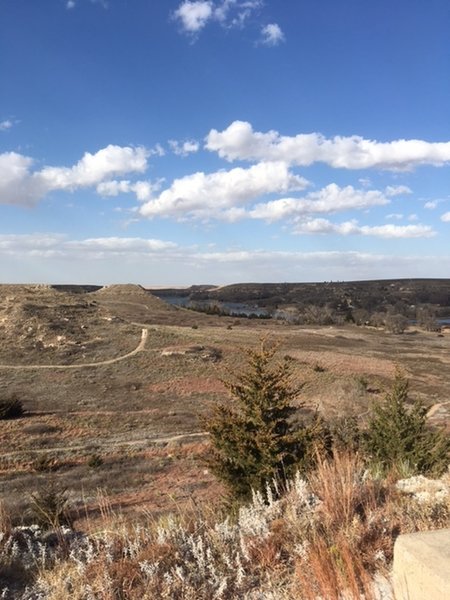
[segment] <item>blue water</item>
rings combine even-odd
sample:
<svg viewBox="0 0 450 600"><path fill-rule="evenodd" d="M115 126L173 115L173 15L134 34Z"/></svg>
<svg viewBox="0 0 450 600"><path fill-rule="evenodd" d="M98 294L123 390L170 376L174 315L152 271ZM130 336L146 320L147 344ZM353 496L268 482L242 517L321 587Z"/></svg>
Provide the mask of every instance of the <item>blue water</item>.
<svg viewBox="0 0 450 600"><path fill-rule="evenodd" d="M260 316L265 316L270 314L269 310L257 306L243 303L225 302L206 300L198 300L192 301L189 297L169 296L160 295L159 298L172 305L189 308L197 306L206 308L212 305L216 306L220 309L228 313L232 316L236 316L240 315L245 316L253 315Z"/></svg>

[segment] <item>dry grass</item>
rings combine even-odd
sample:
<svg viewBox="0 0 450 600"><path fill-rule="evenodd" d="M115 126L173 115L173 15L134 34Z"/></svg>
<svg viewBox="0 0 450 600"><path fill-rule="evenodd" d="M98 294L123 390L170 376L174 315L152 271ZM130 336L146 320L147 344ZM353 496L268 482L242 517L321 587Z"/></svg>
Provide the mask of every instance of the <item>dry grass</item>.
<svg viewBox="0 0 450 600"><path fill-rule="evenodd" d="M376 599L378 591L374 582L382 573L387 588L394 541L399 533L450 525L449 483L433 484L438 493L425 498L411 493L412 484L402 484L407 493L398 490L394 478L380 480L365 472L358 458L340 454L334 460L323 462L307 481L297 477L278 500L269 486L265 495L255 494L252 503L239 509L233 518L217 515L217 506L194 503L162 518L148 517L143 522L131 524L121 517L107 497L98 499L102 518L101 529L98 521L90 522L84 535L61 529L50 546L44 532L12 530L6 518L2 519L4 533L0 542L0 567L7 576L10 588L15 590L13 597L6 592L4 598L25 598L21 591L27 583L41 600L135 600L161 598L180 600L242 599L309 600Z"/></svg>

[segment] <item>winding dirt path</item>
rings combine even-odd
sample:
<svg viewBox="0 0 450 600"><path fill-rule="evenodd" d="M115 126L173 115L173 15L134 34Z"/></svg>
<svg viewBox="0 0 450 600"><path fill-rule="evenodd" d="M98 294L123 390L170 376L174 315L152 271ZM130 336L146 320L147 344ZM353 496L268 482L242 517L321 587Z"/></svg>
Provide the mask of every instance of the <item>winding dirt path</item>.
<svg viewBox="0 0 450 600"><path fill-rule="evenodd" d="M0 364L0 369L23 370L38 370L48 369L46 370L76 369L91 368L101 366L110 365L127 359L137 354L145 349L146 341L148 337L148 329L143 327L140 342L136 348L127 354L114 358L91 363L85 363L69 365L8 365Z"/></svg>

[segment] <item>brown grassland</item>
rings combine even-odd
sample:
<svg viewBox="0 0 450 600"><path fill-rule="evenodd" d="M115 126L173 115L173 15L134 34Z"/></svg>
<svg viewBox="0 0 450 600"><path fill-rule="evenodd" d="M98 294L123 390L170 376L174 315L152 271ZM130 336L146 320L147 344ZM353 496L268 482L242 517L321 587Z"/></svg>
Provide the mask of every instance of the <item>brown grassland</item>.
<svg viewBox="0 0 450 600"><path fill-rule="evenodd" d="M201 462L207 439L198 419L208 411L212 402L227 396L220 379L240 366L243 348L256 345L264 335L279 343L279 356L290 355L297 379L303 386L299 399L303 403L302 418L319 410L326 418L354 414L363 421L374 399L382 398L391 383L396 367L400 367L410 381L411 398L418 397L429 405L432 422L448 424L448 390L450 386L450 336L409 329L404 335L393 335L374 328L353 326L302 327L271 320L260 321L205 315L167 305L138 286L113 286L88 294L71 294L43 286L0 286L0 390L3 397L15 395L22 400L26 412L23 418L0 422L0 476L4 502L17 522L26 522L30 492L45 486L50 477L68 491L74 519L79 525L100 515L98 496L107 496L110 506L135 519L150 512L157 514L181 509L186 503L218 497L220 488ZM141 340L142 330L149 332L144 345L133 355Z"/></svg>

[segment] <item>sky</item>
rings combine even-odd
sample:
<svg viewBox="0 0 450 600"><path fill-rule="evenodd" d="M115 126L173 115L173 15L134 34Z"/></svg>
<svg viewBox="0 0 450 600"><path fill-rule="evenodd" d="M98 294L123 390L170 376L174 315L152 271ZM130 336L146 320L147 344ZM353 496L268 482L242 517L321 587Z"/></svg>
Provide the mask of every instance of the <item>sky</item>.
<svg viewBox="0 0 450 600"><path fill-rule="evenodd" d="M450 1L443 0L0 0L0 283L135 283L147 286L265 282L329 281L450 276Z"/></svg>

